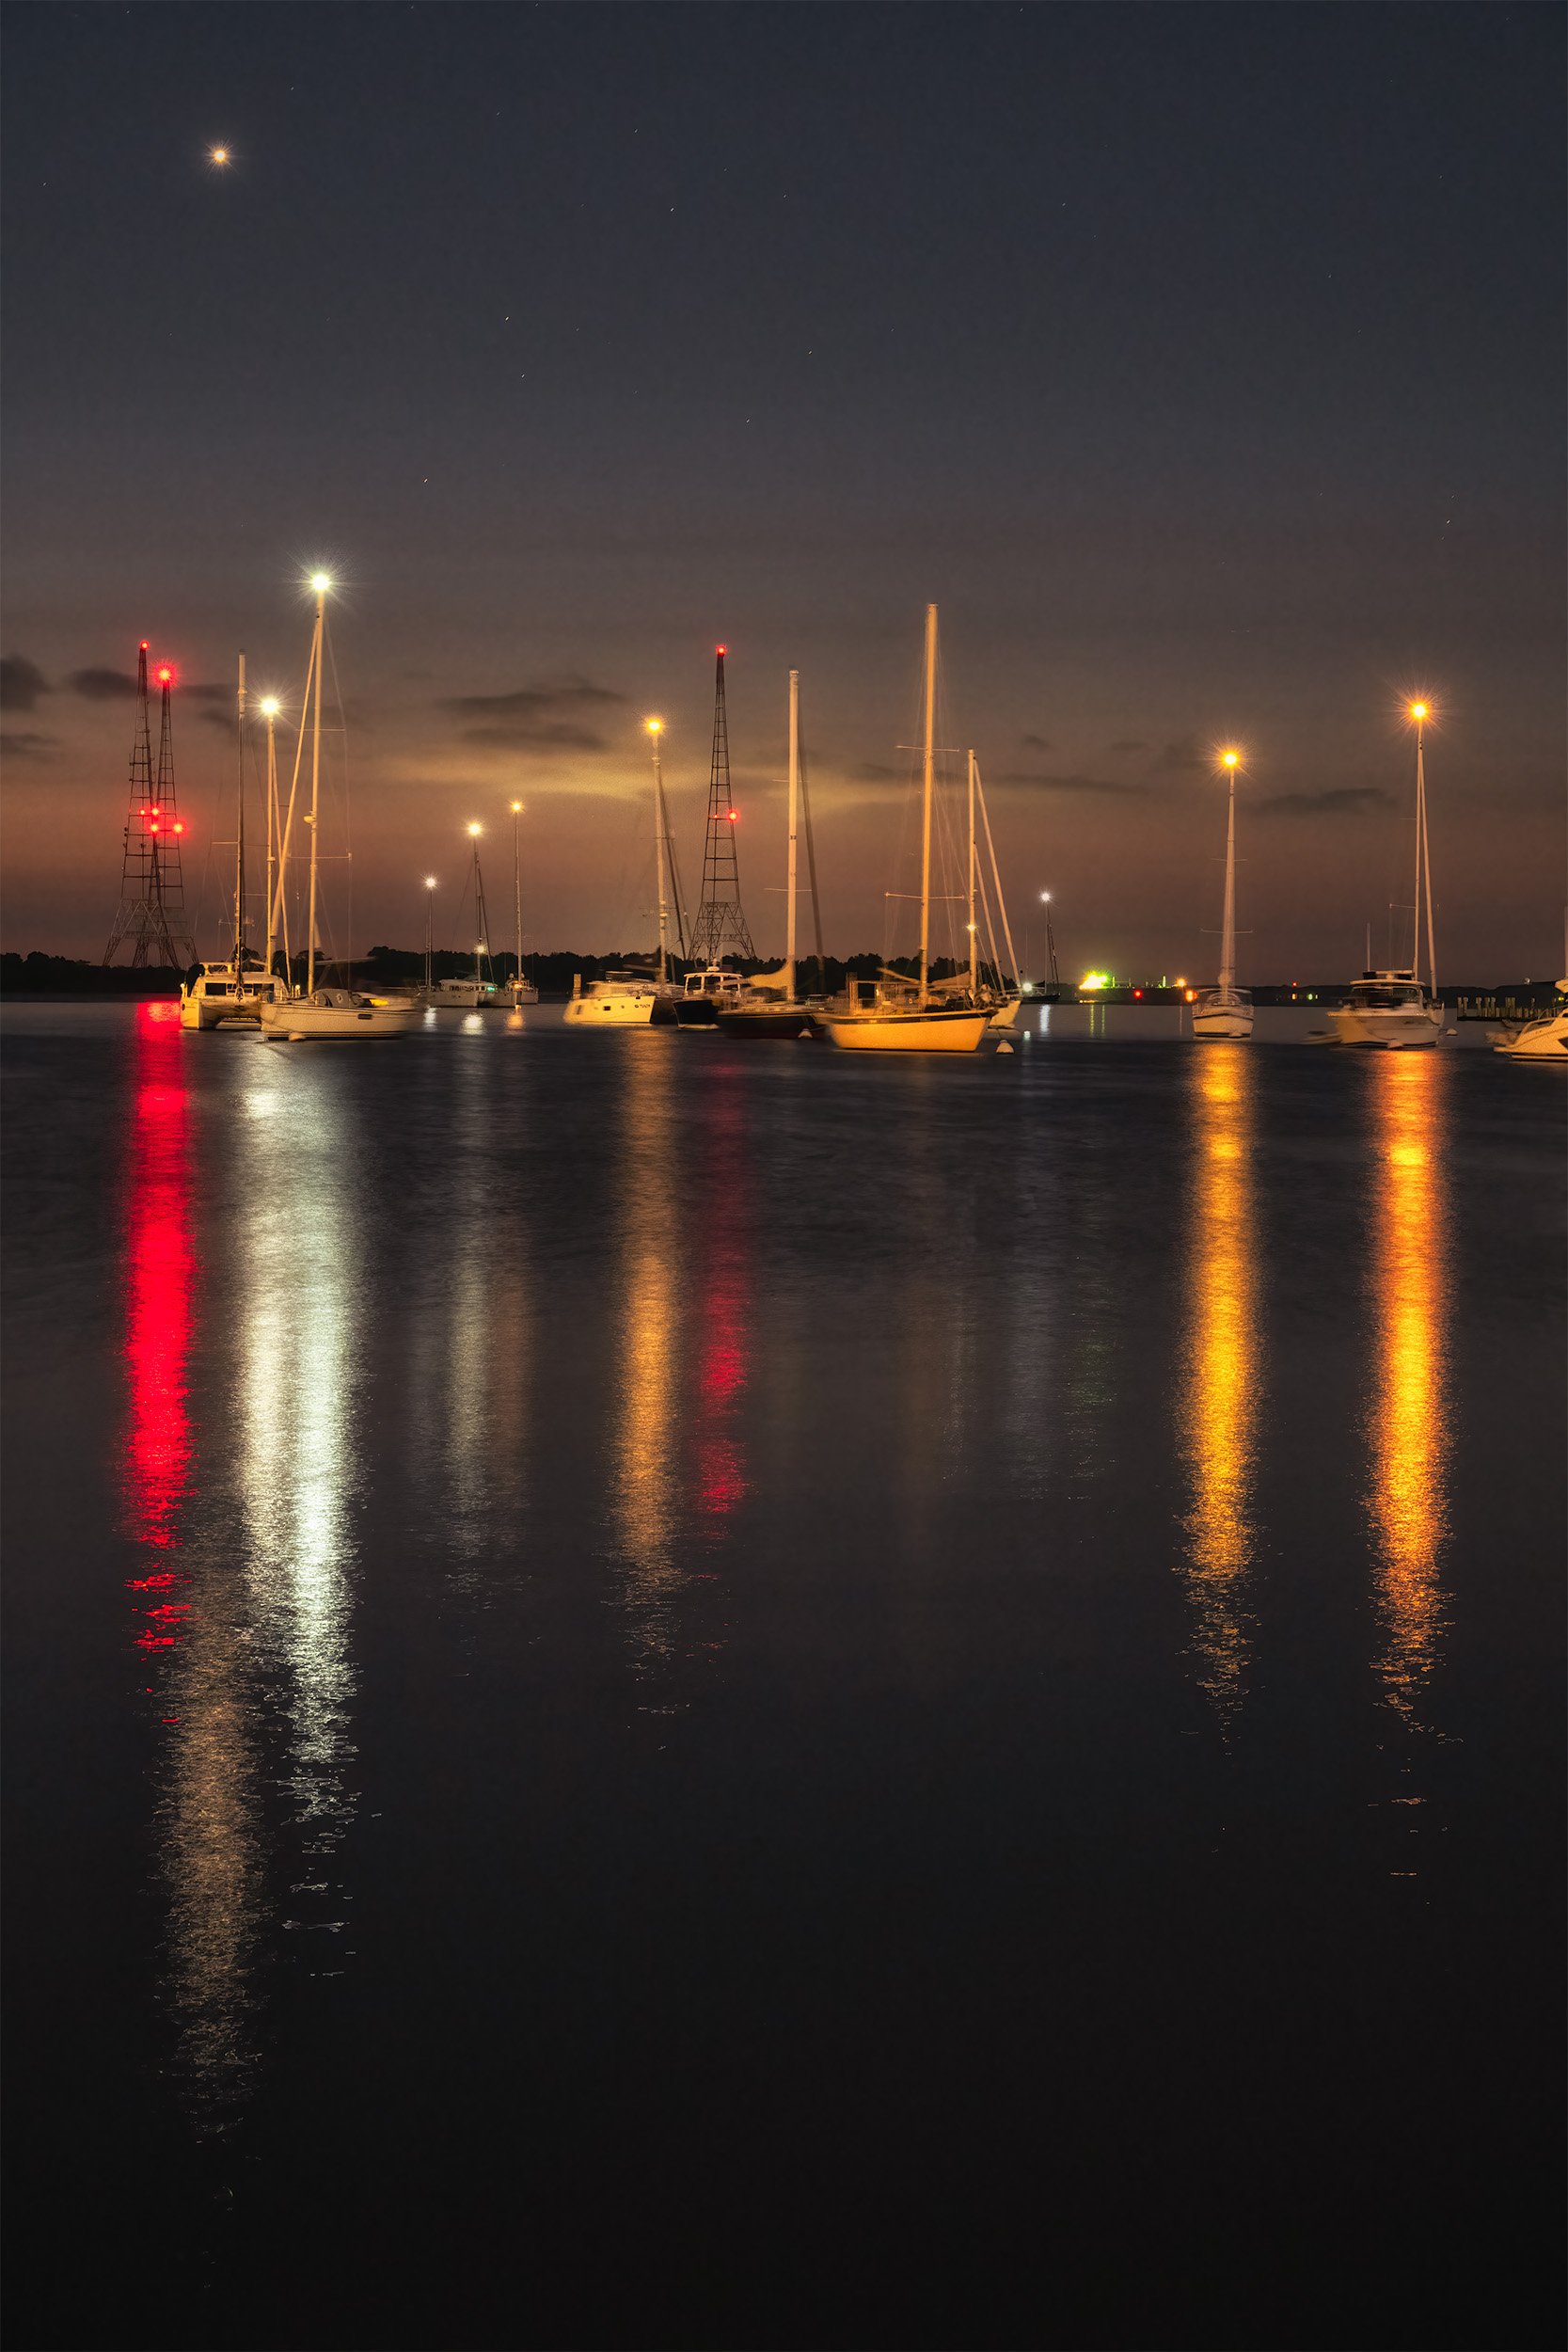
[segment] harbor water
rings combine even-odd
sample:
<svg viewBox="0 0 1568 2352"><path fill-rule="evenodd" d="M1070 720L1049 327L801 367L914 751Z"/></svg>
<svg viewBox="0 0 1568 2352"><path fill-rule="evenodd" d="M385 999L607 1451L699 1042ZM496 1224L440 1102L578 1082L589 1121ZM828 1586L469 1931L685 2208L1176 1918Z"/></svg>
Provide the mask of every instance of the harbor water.
<svg viewBox="0 0 1568 2352"><path fill-rule="evenodd" d="M668 1030L575 1035L559 1011L436 1016L412 1039L358 1052L182 1032L160 1006L11 1006L4 1018L11 2341L31 2346L1544 2345L1560 2340L1563 1088L1461 1039L1401 1056L1307 1049L1317 1010L1261 1015L1251 1046L1194 1046L1172 1012L1029 1015L1010 1055L881 1058Z"/></svg>

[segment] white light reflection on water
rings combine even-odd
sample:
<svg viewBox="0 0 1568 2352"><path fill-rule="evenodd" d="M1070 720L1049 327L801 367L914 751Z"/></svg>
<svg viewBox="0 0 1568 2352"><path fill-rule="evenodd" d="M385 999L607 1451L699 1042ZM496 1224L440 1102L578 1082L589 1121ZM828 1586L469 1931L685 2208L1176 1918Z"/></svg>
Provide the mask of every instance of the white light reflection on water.
<svg viewBox="0 0 1568 2352"><path fill-rule="evenodd" d="M280 1067L258 1057L245 1100L244 1209L233 1216L230 1235L237 1262L235 1342L244 1421L235 1433L246 1575L255 1627L256 1666L284 1733L277 1784L289 1807L287 1866L294 1870L283 1928L309 1939L298 1957L313 1974L341 1969L351 1930L339 1854L357 1803L345 1776L355 1751L352 1737L353 1510L357 1479L356 1426L362 1369L359 1245L348 1170L353 1164L351 1103L325 1053Z"/></svg>
<svg viewBox="0 0 1568 2352"><path fill-rule="evenodd" d="M1191 1059L1194 1173L1188 1216L1185 1334L1179 1395L1179 1431L1190 1483L1185 1575L1192 1607L1199 1683L1226 1724L1244 1698L1250 1617L1245 1603L1246 1579L1257 1543L1252 1519L1260 1361L1254 1163L1255 1057L1248 1046L1196 1046Z"/></svg>

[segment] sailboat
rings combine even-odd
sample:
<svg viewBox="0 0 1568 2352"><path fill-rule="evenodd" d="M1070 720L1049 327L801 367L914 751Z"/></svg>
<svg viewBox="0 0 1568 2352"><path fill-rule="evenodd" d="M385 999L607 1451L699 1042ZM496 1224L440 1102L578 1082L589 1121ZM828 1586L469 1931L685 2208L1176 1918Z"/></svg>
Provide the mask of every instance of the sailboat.
<svg viewBox="0 0 1568 2352"><path fill-rule="evenodd" d="M313 699L310 787L307 978L304 993L281 995L261 1005L261 1024L263 1036L276 1041L365 1041L406 1035L421 1014L415 1000L397 1003L372 998L346 987L316 985L322 700L325 596L331 584L325 574L315 574L310 582L316 596L316 615L306 683L306 701ZM283 897L304 740L302 729L296 754L281 847L277 894L269 914L269 964L271 933Z"/></svg>
<svg viewBox="0 0 1568 2352"><path fill-rule="evenodd" d="M800 753L799 671L789 671L788 728L788 794L786 890L786 940L784 961L776 973L754 976L732 1005L720 1001L715 1024L725 1036L749 1040L797 1040L816 1035L812 1009L799 1000L797 993L797 907L799 822L801 777Z"/></svg>
<svg viewBox="0 0 1568 2352"><path fill-rule="evenodd" d="M520 818L523 803L515 800L511 805L514 824L515 913L515 968L513 980L502 992L503 1000L514 1008L536 1005L539 1000L538 987L526 980L523 970L523 935L520 842Z"/></svg>
<svg viewBox="0 0 1568 2352"><path fill-rule="evenodd" d="M1407 711L1417 729L1414 942L1411 964L1406 968L1371 968L1370 950L1361 980L1351 987L1344 1005L1328 1009L1335 1038L1340 1045L1399 1049L1434 1047L1442 1032L1443 1015L1436 990L1422 737L1430 706L1423 700L1411 703ZM1428 979L1424 988L1420 979L1421 924L1424 894Z"/></svg>
<svg viewBox="0 0 1568 2352"><path fill-rule="evenodd" d="M1244 1041L1252 1035L1254 1009L1250 993L1235 987L1235 783L1240 755L1233 748L1223 753L1220 760L1228 777L1228 814L1221 957L1217 986L1199 992L1192 1014L1194 1037L1200 1041Z"/></svg>
<svg viewBox="0 0 1568 2352"><path fill-rule="evenodd" d="M930 603L926 610L921 912L918 977L911 983L885 971L870 1004L862 1001L860 984L851 981L847 1009L825 1015L824 1026L835 1045L847 1050L937 1052L968 1052L978 1048L992 1015L988 1008L945 1006L930 988L929 929L935 747L935 704L938 629L938 607Z"/></svg>
<svg viewBox="0 0 1568 2352"><path fill-rule="evenodd" d="M467 828L471 843L472 877L477 937L472 975L443 978L427 985L426 999L436 1009L457 1009L470 1011L513 1001L510 993L502 993L493 976L487 979L483 969L489 959L486 910L479 846L482 827L474 821ZM518 934L520 943L520 884ZM538 1001L536 992L530 1001Z"/></svg>
<svg viewBox="0 0 1568 2352"><path fill-rule="evenodd" d="M245 768L246 697L245 655L238 656L236 851L233 907L233 945L230 960L195 964L181 986L181 1026L198 1032L218 1027L259 1027L262 1005L280 993L280 984L272 974L246 965L245 945Z"/></svg>
<svg viewBox="0 0 1568 2352"><path fill-rule="evenodd" d="M595 1028L667 1025L672 1019L675 993L670 973L668 881L674 902L677 930L684 952L685 930L673 850L663 787L660 752L663 720L652 717L643 723L652 742L658 939L657 974L636 967L610 970L585 988L578 974L563 1017L567 1026Z"/></svg>

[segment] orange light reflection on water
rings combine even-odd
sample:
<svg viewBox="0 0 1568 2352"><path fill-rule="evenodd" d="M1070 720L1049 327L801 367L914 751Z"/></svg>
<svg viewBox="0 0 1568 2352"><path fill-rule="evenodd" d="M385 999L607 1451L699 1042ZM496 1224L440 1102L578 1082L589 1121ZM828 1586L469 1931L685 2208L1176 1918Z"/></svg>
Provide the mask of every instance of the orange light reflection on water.
<svg viewBox="0 0 1568 2352"><path fill-rule="evenodd" d="M1195 1051L1193 1065L1196 1164L1188 1234L1187 1322L1179 1416L1191 1488L1184 1570L1194 1609L1194 1640L1201 1685L1224 1718L1233 1712L1244 1693L1247 1646L1244 1581L1256 1546L1251 1516L1260 1364L1253 1171L1254 1060L1250 1047L1209 1044Z"/></svg>
<svg viewBox="0 0 1568 2352"><path fill-rule="evenodd" d="M1448 1463L1451 1438L1447 1364L1449 1277L1448 1209L1443 1166L1446 1145L1446 1075L1435 1053L1381 1055L1374 1066L1377 1172L1371 1209L1371 1278L1376 1352L1374 1384L1368 1423L1370 1483L1368 1502L1377 1549L1376 1605L1386 1640L1375 1663L1393 1706L1414 1724L1421 1691L1433 1670L1445 1620L1439 1564L1449 1524Z"/></svg>

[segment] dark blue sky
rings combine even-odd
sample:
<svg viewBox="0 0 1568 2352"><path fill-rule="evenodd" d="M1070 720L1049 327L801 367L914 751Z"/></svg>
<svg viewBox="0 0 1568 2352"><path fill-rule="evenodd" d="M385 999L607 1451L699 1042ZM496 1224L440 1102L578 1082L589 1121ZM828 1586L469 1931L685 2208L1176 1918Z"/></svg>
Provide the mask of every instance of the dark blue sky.
<svg viewBox="0 0 1568 2352"><path fill-rule="evenodd" d="M744 869L755 930L776 931L784 672L801 668L830 939L875 946L896 866L924 602L942 605L945 740L979 750L1015 898L1053 887L1073 961L1171 969L1210 957L1223 813L1203 754L1223 737L1247 745L1243 889L1256 977L1339 972L1404 880L1402 689L1429 687L1445 715L1430 756L1442 961L1456 977L1556 969L1561 907L1563 241L1561 12L1536 7L12 7L7 41L6 646L10 671L8 944L99 951L116 897L128 708L71 691L74 672L126 665L144 633L197 684L227 679L236 648L297 699L308 626L298 575L324 557L345 582L333 620L354 749L355 943L416 935L425 869L456 874L464 823L528 799L531 937L544 946L632 945L648 931L641 714L664 711L688 872L696 869L712 642L727 641ZM193 697L181 705L181 773L197 854L224 823L230 750ZM469 697L519 697L476 723Z"/></svg>

